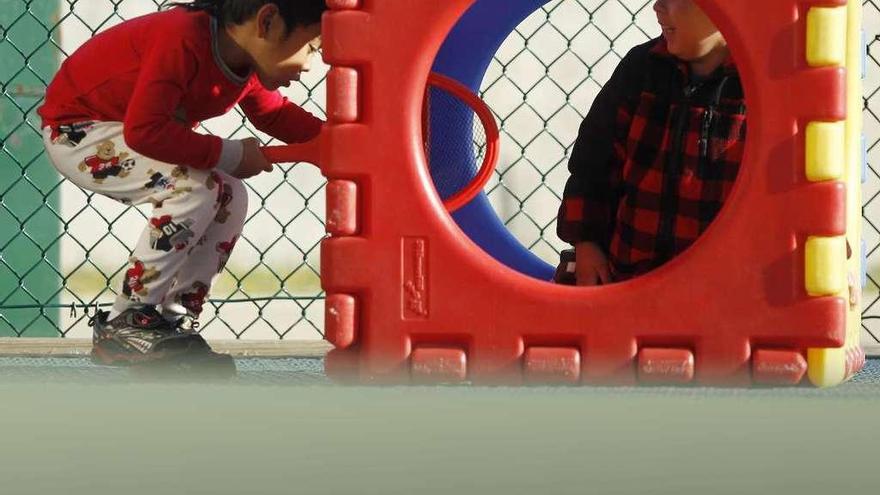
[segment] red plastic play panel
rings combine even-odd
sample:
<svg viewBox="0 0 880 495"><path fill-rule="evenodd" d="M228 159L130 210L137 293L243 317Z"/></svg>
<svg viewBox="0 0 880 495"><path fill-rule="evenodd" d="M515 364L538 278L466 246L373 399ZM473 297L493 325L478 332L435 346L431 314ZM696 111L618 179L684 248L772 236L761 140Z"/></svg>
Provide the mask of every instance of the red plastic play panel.
<svg viewBox="0 0 880 495"><path fill-rule="evenodd" d="M322 281L327 294L327 338L338 347L327 356L327 371L330 376L374 383L408 382L414 378L481 383L570 382L630 384L642 380L661 383L750 384L754 375L763 383L794 383L802 378L803 350L844 345L846 301L835 297L809 297L804 290L804 244L808 236L839 236L845 232L845 184L837 182L809 183L805 177L803 125L810 121L835 121L845 119L845 70L807 67L805 10L813 6L842 6L843 0L808 1L782 0L761 3L759 16L753 1L699 1L726 34L741 71L749 106L749 135L743 167L729 202L705 235L691 249L663 267L634 281L597 288L574 288L537 281L506 268L475 246L448 216L430 181L422 142L421 113L425 86L433 59L450 29L472 2L468 0L333 1L324 23L324 57L333 66L328 82L328 122L318 142L320 166L330 182L327 209L330 237L322 244Z"/></svg>

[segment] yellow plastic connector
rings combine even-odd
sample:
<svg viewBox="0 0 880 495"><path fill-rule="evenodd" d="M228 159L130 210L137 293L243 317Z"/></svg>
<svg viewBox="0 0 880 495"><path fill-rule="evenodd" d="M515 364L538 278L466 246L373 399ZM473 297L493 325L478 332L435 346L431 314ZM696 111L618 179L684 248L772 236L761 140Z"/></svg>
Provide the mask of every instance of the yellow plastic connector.
<svg viewBox="0 0 880 495"><path fill-rule="evenodd" d="M813 67L832 66L844 66L846 62L847 46L847 7L815 7L808 10L807 18L807 46L806 55L808 64Z"/></svg>
<svg viewBox="0 0 880 495"><path fill-rule="evenodd" d="M845 172L846 150L846 122L812 122L807 125L806 132L806 173L808 180L813 182L842 179Z"/></svg>
<svg viewBox="0 0 880 495"><path fill-rule="evenodd" d="M845 150L845 165L842 179L847 185L847 237L852 247L859 246L861 235L861 155L862 113L861 48L862 0L849 0L847 6L834 9L810 9L815 11L847 9L848 18L846 22L847 38L846 66L847 76L847 116L845 136L846 143ZM837 296L850 302L846 315L847 329L844 346L837 348L810 348L807 354L809 380L817 387L827 387L837 385L849 378L848 355L860 346L861 310L859 303L852 304L850 291L847 286L846 275L825 273L820 277L811 269L811 265L825 265L832 272L842 269L849 273L850 279L858 284L861 258L856 253L846 262L845 267L838 261L820 261L823 256L831 258L840 257L840 246L831 247L826 255L819 254L824 249L815 245L813 253L808 253L807 268L808 277L838 279L843 286ZM842 21L820 12L808 24L809 46L819 46L827 41L819 40L819 35L830 37L824 50L808 49L811 65L841 65L837 62L831 63L839 54L841 37L838 32ZM837 52L837 55L819 55L823 51L828 53ZM835 24L834 28L823 27ZM815 285L824 285L815 280ZM830 280L827 289L831 291Z"/></svg>
<svg viewBox="0 0 880 495"><path fill-rule="evenodd" d="M833 348L829 349L809 349L807 354L808 366L808 377L813 384L818 387L828 387L838 385L846 380L846 353L844 348Z"/></svg>
<svg viewBox="0 0 880 495"><path fill-rule="evenodd" d="M807 293L812 296L829 296L839 294L847 286L846 263L846 241L844 236L839 237L811 237L807 240L805 248L806 255L805 272L805 282Z"/></svg>

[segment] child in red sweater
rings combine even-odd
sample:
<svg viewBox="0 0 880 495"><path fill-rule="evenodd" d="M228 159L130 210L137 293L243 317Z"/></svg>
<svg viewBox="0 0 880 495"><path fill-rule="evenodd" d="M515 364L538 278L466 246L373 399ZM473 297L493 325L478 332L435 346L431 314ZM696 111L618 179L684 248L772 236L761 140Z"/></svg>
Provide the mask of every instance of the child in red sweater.
<svg viewBox="0 0 880 495"><path fill-rule="evenodd" d="M191 318L197 318L214 277L223 267L241 233L247 210L247 192L241 180L271 170L256 139L230 140L196 133L193 128L201 121L224 114L238 105L256 128L286 143L309 141L320 132L322 121L290 102L277 91L309 70L309 59L320 48L320 19L326 8L324 0L198 0L127 21L92 38L66 60L48 88L44 105L39 110L48 157L61 174L78 186L127 204L151 204L154 210L132 254L122 288L110 313L101 312L95 317L94 358L105 364L140 362L193 351L210 356L210 349L197 334L180 330L174 308L184 307Z"/></svg>

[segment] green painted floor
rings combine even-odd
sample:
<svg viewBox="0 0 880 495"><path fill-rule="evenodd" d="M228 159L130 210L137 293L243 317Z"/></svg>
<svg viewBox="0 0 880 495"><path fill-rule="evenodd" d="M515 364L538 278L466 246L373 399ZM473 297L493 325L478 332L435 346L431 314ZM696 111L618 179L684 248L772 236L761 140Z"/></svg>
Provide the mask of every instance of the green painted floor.
<svg viewBox="0 0 880 495"><path fill-rule="evenodd" d="M47 494L408 494L741 494L745 493L800 494L876 493L880 487L880 361L869 361L865 372L843 386L827 390L800 388L741 390L697 388L618 388L352 387L331 385L323 375L320 359L240 359L238 378L222 383L136 381L124 370L96 367L84 359L2 358L0 362L0 493L12 495Z"/></svg>

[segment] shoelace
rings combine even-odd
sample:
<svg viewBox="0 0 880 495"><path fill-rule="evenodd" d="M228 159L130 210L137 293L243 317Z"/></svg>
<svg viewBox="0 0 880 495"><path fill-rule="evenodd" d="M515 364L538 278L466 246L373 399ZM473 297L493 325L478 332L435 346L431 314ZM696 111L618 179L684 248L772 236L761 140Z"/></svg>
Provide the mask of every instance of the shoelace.
<svg viewBox="0 0 880 495"><path fill-rule="evenodd" d="M109 312L107 312L101 311L96 309L96 310L93 315L89 316L87 323L88 327L94 327L96 324L99 317L103 314L105 314L109 316Z"/></svg>
<svg viewBox="0 0 880 495"><path fill-rule="evenodd" d="M175 321L170 322L178 332L185 333L197 333L200 326L200 323L193 317L188 315L184 315L180 317Z"/></svg>

